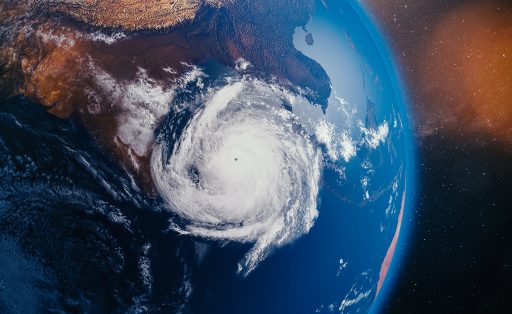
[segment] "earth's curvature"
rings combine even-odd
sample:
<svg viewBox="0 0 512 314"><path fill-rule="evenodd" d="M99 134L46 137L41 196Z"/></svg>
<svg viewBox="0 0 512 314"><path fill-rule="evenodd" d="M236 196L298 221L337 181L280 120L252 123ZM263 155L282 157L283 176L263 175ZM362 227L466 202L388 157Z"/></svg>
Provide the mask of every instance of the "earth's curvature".
<svg viewBox="0 0 512 314"><path fill-rule="evenodd" d="M1 3L0 24L0 307L2 313L354 313L369 311L380 293L396 248L406 203L406 180L410 181L411 144L398 81L382 39L357 1L248 1L244 0L146 1L105 0L89 1L30 1Z"/></svg>

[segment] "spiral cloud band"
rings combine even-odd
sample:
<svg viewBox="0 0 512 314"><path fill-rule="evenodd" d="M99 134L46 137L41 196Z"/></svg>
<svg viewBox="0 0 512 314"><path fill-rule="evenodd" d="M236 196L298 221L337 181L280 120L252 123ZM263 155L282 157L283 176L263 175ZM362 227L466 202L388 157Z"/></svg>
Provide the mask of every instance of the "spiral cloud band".
<svg viewBox="0 0 512 314"><path fill-rule="evenodd" d="M276 247L282 246L307 233L313 225L318 214L317 207L322 156L320 151L312 142L292 112L283 108L278 86L255 79L244 78L228 82L226 86L208 92L204 99L204 104L193 116L173 147L171 154L166 154L166 141L157 144L152 155L152 175L158 190L172 211L182 217L185 222L180 228L182 232L201 237L255 244L239 264L238 271L246 276Z"/></svg>

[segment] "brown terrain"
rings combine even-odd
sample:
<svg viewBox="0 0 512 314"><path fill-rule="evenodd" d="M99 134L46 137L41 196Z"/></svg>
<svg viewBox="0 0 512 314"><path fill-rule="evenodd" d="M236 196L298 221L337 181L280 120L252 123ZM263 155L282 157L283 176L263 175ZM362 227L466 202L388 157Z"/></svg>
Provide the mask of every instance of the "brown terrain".
<svg viewBox="0 0 512 314"><path fill-rule="evenodd" d="M241 57L250 62L255 75L271 75L292 88L297 86L306 91L319 105L324 105L330 93L330 81L321 66L295 50L292 39L295 28L306 24L313 9L314 1L299 1L279 0L266 4L258 1L226 0L129 1L125 0L55 0L51 1L0 1L0 97L23 95L47 108L48 112L61 118L72 118L82 122L99 144L112 154L136 178L138 183L150 193L153 189L149 168L150 145L144 142L148 137L133 128L133 121L143 120L145 129L154 130L163 117L160 107L170 104L173 89L193 65L212 60L233 68Z"/></svg>
<svg viewBox="0 0 512 314"><path fill-rule="evenodd" d="M151 1L121 0L51 0L49 1L35 1L37 5L50 12L56 12L71 16L79 20L96 26L111 27L116 27L133 30L144 29L154 29L172 27L180 23L193 20L200 7L207 1L197 0L179 0L163 1L159 0ZM206 2L211 5L220 5L223 0L210 0Z"/></svg>

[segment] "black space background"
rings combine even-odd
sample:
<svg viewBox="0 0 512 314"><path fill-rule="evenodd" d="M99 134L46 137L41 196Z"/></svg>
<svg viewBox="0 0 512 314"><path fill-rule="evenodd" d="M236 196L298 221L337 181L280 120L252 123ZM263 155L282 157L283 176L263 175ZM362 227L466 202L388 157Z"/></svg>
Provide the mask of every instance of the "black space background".
<svg viewBox="0 0 512 314"><path fill-rule="evenodd" d="M452 137L440 134L434 134L420 141L418 161L419 172L415 211L406 255L399 268L399 275L386 307L385 313L512 313L512 153L502 144L491 139Z"/></svg>

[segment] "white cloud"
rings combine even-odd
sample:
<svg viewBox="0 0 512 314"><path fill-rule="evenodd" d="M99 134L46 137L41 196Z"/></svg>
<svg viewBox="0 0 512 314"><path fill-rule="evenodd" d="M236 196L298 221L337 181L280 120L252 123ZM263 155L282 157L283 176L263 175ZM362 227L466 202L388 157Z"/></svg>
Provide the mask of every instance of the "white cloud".
<svg viewBox="0 0 512 314"><path fill-rule="evenodd" d="M357 153L357 149L355 144L350 137L348 133L349 132L345 132L341 134L341 136L339 144L340 148L340 153L343 158L346 162L350 161L356 154Z"/></svg>
<svg viewBox="0 0 512 314"><path fill-rule="evenodd" d="M148 257L149 251L151 248L151 244L147 243L143 246L143 254L139 259L139 268L142 281L148 292L149 293L151 293L153 281L153 278L151 272L151 263Z"/></svg>
<svg viewBox="0 0 512 314"><path fill-rule="evenodd" d="M252 64L248 61L243 58L239 58L235 63L235 68L236 70L241 72L245 71L249 68L252 67Z"/></svg>
<svg viewBox="0 0 512 314"><path fill-rule="evenodd" d="M368 129L363 127L361 129L364 135L364 142L368 147L372 149L376 149L380 144L385 142L389 134L389 128L388 124L385 120L384 123L383 123L377 127L377 129L372 128Z"/></svg>
<svg viewBox="0 0 512 314"><path fill-rule="evenodd" d="M238 272L247 275L276 248L284 245L309 232L317 217L317 198L319 190L321 167L321 154L311 141L307 133L299 126L294 114L282 107L280 95L281 91L270 84L256 79L245 78L231 80L226 86L213 90L208 90L203 96L205 104L197 110L173 149L171 156L168 160L164 157L165 143L160 143L153 152L151 162L153 179L161 195L167 202L170 209L184 218L187 222L182 226L173 225L173 229L201 237L255 244L239 264Z"/></svg>
<svg viewBox="0 0 512 314"><path fill-rule="evenodd" d="M129 146L137 156L142 156L146 155L154 140L154 133L156 128L163 118L169 111L169 106L175 95L176 89L184 86L192 81L201 79L204 74L198 67L190 67L190 69L186 72L173 83L165 83L157 81L149 77L145 69L139 68L136 79L132 81L121 81L115 79L107 73L98 69L95 70L95 80L97 84L102 90L104 94L107 94L112 101L111 106L117 106L122 112L117 116L118 128L117 136L121 142Z"/></svg>
<svg viewBox="0 0 512 314"><path fill-rule="evenodd" d="M348 267L348 262L346 261L342 258L340 258L339 263L338 271L337 273L337 277L339 277L342 271Z"/></svg>
<svg viewBox="0 0 512 314"><path fill-rule="evenodd" d="M369 298L374 290L373 278L369 271L364 271L361 275L353 285L344 298L341 302L338 309L340 313L353 312L361 312L361 306L370 306L373 301L374 300ZM357 305L360 307L355 309L352 308ZM364 302L364 305L359 303Z"/></svg>
<svg viewBox="0 0 512 314"><path fill-rule="evenodd" d="M55 34L51 31L37 30L36 35L45 43L51 42L58 46L63 47L70 47L75 45L75 41L72 37L64 35L65 34Z"/></svg>
<svg viewBox="0 0 512 314"><path fill-rule="evenodd" d="M324 118L317 124L315 132L318 141L326 146L329 157L334 160L338 160L338 152L336 149L334 139L333 137L336 135L335 128L334 124L327 122Z"/></svg>
<svg viewBox="0 0 512 314"><path fill-rule="evenodd" d="M322 119L317 123L315 130L315 134L319 142L325 145L327 152L328 157L335 161L339 160L341 158L347 162L356 155L357 149L355 144L349 135L347 131L339 133L336 127L333 123L328 122L326 119Z"/></svg>
<svg viewBox="0 0 512 314"><path fill-rule="evenodd" d="M127 39L128 38L124 33L120 32L114 33L109 35L104 33L100 31L95 31L97 32L89 33L87 37L88 38L93 41L98 42L102 42L108 45L111 45L121 40Z"/></svg>
<svg viewBox="0 0 512 314"><path fill-rule="evenodd" d="M365 292L361 292L358 294L353 298L347 298L343 300L342 301L338 309L341 313L344 313L347 308L352 306L358 303L364 299L369 297L372 291L371 289Z"/></svg>

